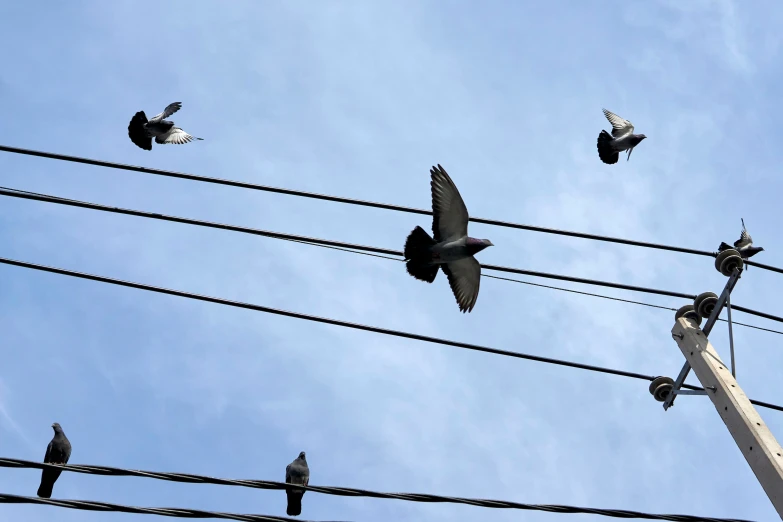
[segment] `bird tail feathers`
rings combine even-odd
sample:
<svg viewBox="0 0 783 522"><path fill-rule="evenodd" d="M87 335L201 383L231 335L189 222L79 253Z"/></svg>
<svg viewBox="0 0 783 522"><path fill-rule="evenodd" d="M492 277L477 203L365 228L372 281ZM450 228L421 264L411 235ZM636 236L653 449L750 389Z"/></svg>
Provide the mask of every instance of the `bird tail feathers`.
<svg viewBox="0 0 783 522"><path fill-rule="evenodd" d="M37 496L41 498L50 498L52 494L53 484L46 484L42 483L39 487L37 491Z"/></svg>
<svg viewBox="0 0 783 522"><path fill-rule="evenodd" d="M287 507L286 512L288 516L297 516L301 514L301 505L303 493L299 492L287 492Z"/></svg>
<svg viewBox="0 0 783 522"><path fill-rule="evenodd" d="M435 240L423 229L418 225L409 235L405 242L404 253L406 264L407 272L416 279L430 283L434 281L438 271L438 264L430 264L430 248L436 244Z"/></svg>
<svg viewBox="0 0 783 522"><path fill-rule="evenodd" d="M139 111L134 115L129 124L128 129L128 134L131 141L139 147L148 151L152 150L152 138L148 136L144 126L148 121L144 111Z"/></svg>
<svg viewBox="0 0 783 522"><path fill-rule="evenodd" d="M602 130L597 139L597 148L600 159L606 164L616 164L619 158L619 153L612 148L611 144L613 140L612 136L604 130Z"/></svg>

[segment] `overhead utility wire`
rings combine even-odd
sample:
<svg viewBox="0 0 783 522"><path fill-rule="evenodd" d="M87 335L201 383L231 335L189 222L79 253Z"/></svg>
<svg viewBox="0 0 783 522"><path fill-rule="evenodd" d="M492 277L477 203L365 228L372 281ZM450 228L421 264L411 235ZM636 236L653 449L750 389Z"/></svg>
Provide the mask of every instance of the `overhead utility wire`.
<svg viewBox="0 0 783 522"><path fill-rule="evenodd" d="M537 283L487 274L481 274L483 277L521 284L561 291L582 295L610 300L664 310L672 311L676 311L677 308L648 303L588 292ZM284 239L287 241L323 248L336 250L349 253L374 257L399 262L404 262L404 259L365 252L345 248L311 243L302 240ZM732 321L732 324L777 334L783 335L783 331L765 328L735 321ZM718 321L728 322L727 320L719 317Z"/></svg>
<svg viewBox="0 0 783 522"><path fill-rule="evenodd" d="M117 512L154 515L179 518L202 519L220 519L250 522L306 522L296 518L267 515L226 513L192 509L163 507L159 508L129 506L111 503L95 501L47 499L43 498L31 497L0 493L0 504L31 504L46 505L81 510L107 512Z"/></svg>
<svg viewBox="0 0 783 522"><path fill-rule="evenodd" d="M97 166L190 180L308 198L423 215L432 215L432 211L428 210L349 198L276 187L165 170L117 163L87 158L0 145L0 151ZM469 221L490 225L573 237L683 253L716 258L717 253L700 250L585 233L555 229L475 217L470 217ZM748 260L746 264L783 274L783 269Z"/></svg>
<svg viewBox="0 0 783 522"><path fill-rule="evenodd" d="M310 485L299 488L319 493L349 497L366 497L430 503L456 503L488 508L531 510L570 514L593 514L619 518L634 518L671 521L740 522L736 519L697 517L689 515L653 514L625 510L588 508L559 505L539 505L497 500L481 499L412 493L386 493L354 488L317 486ZM57 469L79 473L107 476L131 476L177 482L236 486L269 490L283 490L289 485L283 482L260 480L246 480L226 479L190 474L132 470L103 466L81 465L52 465L18 459L0 458L0 467L18 468Z"/></svg>
<svg viewBox="0 0 783 522"><path fill-rule="evenodd" d="M4 187L0 187L0 196L5 196L46 202L140 217L232 231L311 244L345 248L386 255L405 257L402 251L381 248L269 231L247 227L205 221L137 210L106 206L98 204ZM566 281L593 285L694 300L697 295L610 282L520 269L493 265L481 264L483 269ZM733 310L739 311L783 323L783 318L737 305L732 305Z"/></svg>
<svg viewBox="0 0 783 522"><path fill-rule="evenodd" d="M234 307L348 328L449 346L568 367L649 381L653 381L656 377L637 373L558 359L511 351L412 333L317 316L259 305L198 294L140 283L80 272L0 257L0 264L4 264L121 286ZM783 412L783 406L752 400L753 404ZM683 388L694 390L704 390L700 387L684 384Z"/></svg>

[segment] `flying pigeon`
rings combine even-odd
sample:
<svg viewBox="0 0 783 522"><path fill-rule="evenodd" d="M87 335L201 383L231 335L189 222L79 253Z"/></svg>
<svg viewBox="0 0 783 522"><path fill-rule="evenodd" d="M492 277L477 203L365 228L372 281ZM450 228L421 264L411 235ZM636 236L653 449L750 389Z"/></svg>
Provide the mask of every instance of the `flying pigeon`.
<svg viewBox="0 0 783 522"><path fill-rule="evenodd" d="M179 127L174 126L174 122L164 119L179 111L182 105L181 102L175 102L170 104L159 114L147 121L144 111L140 111L135 114L131 120L128 127L128 134L132 142L144 150L152 150L152 138L154 137L157 144L183 144L188 143L194 140L204 140L201 138L197 138L190 135Z"/></svg>
<svg viewBox="0 0 783 522"><path fill-rule="evenodd" d="M605 109L602 109L605 116L612 125L613 128L611 136L604 129L600 133L597 142L598 153L601 160L606 164L613 164L617 163L619 157L619 153L626 150L628 151L627 161L629 160L633 148L647 137L643 134L633 134L634 128L632 123Z"/></svg>
<svg viewBox="0 0 783 522"><path fill-rule="evenodd" d="M54 430L54 435L47 448L44 459L44 463L57 464L67 464L71 453L71 445L59 424L55 422L51 426ZM58 469L43 469L39 489L38 487L37 495L42 498L50 498L51 496L54 484L60 475L62 470Z"/></svg>
<svg viewBox="0 0 783 522"><path fill-rule="evenodd" d="M302 451L297 458L286 467L286 471L285 482L291 484L299 484L307 486L309 482L309 469L304 451ZM286 513L290 516L297 516L301 514L301 502L305 491L297 488L286 488L287 500L287 508Z"/></svg>
<svg viewBox="0 0 783 522"><path fill-rule="evenodd" d="M762 247L754 247L753 244L752 238L748 233L744 224L744 219L741 217L742 226L741 238L734 242L734 247L731 246L722 241L717 251L721 252L725 250L734 248L738 251L743 259L747 259L764 250Z"/></svg>
<svg viewBox="0 0 783 522"><path fill-rule="evenodd" d="M493 244L490 240L469 237L467 231L469 215L465 205L455 185L445 170L439 165L430 169L433 216L432 228L434 239L418 225L407 237L404 249L407 272L416 279L430 283L434 281L440 266L446 275L461 312L470 312L475 305L479 292L481 268L474 255Z"/></svg>

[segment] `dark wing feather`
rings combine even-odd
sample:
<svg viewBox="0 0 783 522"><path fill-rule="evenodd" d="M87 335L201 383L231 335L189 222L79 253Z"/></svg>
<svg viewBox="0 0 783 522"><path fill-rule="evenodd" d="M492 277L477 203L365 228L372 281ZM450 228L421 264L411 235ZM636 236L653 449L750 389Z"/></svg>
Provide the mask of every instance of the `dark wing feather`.
<svg viewBox="0 0 783 522"><path fill-rule="evenodd" d="M433 214L433 232L434 238L437 242L452 241L466 236L469 216L464 202L458 190L445 170L439 165L431 169L431 187Z"/></svg>
<svg viewBox="0 0 783 522"><path fill-rule="evenodd" d="M472 256L442 265L441 266L448 279L450 286L459 306L461 312L471 312L475 305L479 292L481 273L481 268L479 262Z"/></svg>

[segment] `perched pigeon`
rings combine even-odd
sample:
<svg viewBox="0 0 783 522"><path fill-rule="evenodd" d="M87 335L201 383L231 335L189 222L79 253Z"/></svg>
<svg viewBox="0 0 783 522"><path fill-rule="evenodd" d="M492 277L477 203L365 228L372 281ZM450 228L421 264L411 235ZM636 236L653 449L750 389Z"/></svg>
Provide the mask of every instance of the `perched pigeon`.
<svg viewBox="0 0 783 522"><path fill-rule="evenodd" d="M431 188L433 212L433 222L432 227L434 239L418 225L407 237L404 249L407 272L416 279L430 283L434 281L440 266L446 275L461 312L470 312L475 305L479 292L481 267L473 255L494 244L489 240L469 237L467 231L469 215L465 205L455 185L445 170L440 165L431 169Z"/></svg>
<svg viewBox="0 0 783 522"><path fill-rule="evenodd" d="M602 109L605 116L612 125L613 128L611 136L603 129L599 135L597 142L598 153L601 160L606 164L613 164L617 163L620 152L628 150L627 162L629 159L633 148L647 137L643 134L633 134L634 128L632 123L605 109Z"/></svg>
<svg viewBox="0 0 783 522"><path fill-rule="evenodd" d="M291 484L299 484L307 486L309 482L309 469L304 451L302 451L297 458L286 467L286 473L285 482ZM287 500L287 508L286 513L290 516L297 516L301 514L301 502L305 491L297 488L286 488Z"/></svg>
<svg viewBox="0 0 783 522"><path fill-rule="evenodd" d="M742 224L741 238L734 242L734 247L722 242L718 248L719 252L733 248L738 251L743 259L747 259L764 250L762 247L754 247L753 244L752 238L748 233L745 227L743 218L741 218Z"/></svg>
<svg viewBox="0 0 783 522"><path fill-rule="evenodd" d="M202 138L196 138L190 135L179 127L174 126L174 122L165 119L178 111L181 107L181 102L175 102L168 105L163 112L155 116L148 121L144 111L140 111L135 114L131 120L128 127L128 134L132 142L144 150L152 150L152 138L154 137L157 144L183 144L188 143L194 140L202 140Z"/></svg>
<svg viewBox="0 0 783 522"><path fill-rule="evenodd" d="M71 445L59 424L55 422L51 426L54 430L54 434L53 438L48 445L44 459L44 463L57 464L67 464L71 453ZM43 469L39 489L38 487L37 495L42 498L50 498L51 496L54 484L62 472L60 469Z"/></svg>

